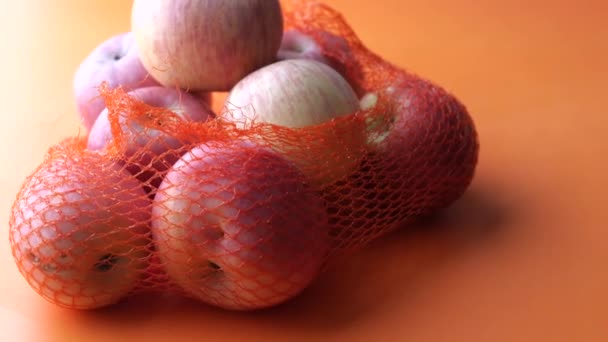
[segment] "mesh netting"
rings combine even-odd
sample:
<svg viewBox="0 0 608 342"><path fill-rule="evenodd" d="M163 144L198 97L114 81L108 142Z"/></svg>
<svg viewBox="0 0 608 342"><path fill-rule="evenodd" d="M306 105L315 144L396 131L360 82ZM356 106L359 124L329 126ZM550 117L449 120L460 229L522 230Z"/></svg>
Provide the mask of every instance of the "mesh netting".
<svg viewBox="0 0 608 342"><path fill-rule="evenodd" d="M26 179L13 207L10 222L10 240L17 265L31 286L45 298L63 307L87 309L109 305L143 290L179 293L222 308L241 310L257 309L282 303L303 291L336 256L352 253L379 236L405 226L419 216L447 206L460 197L471 182L478 157L478 143L474 125L464 106L444 89L391 64L365 48L338 12L317 1L283 2L285 30L297 30L315 38L325 59L346 78L361 99L364 109L319 125L296 129L255 122L243 126L233 120L234 111L225 110L214 119L198 122L185 119L168 109L150 106L120 89L99 88L106 103L113 139L105 148L95 151L87 149L87 137L66 139L50 149L43 163Z"/></svg>

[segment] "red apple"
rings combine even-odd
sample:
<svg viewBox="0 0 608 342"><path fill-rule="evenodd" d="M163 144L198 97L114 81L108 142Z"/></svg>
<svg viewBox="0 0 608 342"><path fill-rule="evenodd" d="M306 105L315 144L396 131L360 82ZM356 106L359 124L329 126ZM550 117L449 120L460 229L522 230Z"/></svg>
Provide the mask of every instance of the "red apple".
<svg viewBox="0 0 608 342"><path fill-rule="evenodd" d="M401 195L401 199L407 203L418 203L417 210L428 212L442 208L450 204L462 195L472 180L478 158L479 146L474 123L465 106L456 98L441 88L427 81L418 79L407 79L387 89L387 93L397 104L393 123L387 129L387 133L379 136L371 142L381 159L394 161L386 165L387 169L386 174L396 188L408 189Z"/></svg>
<svg viewBox="0 0 608 342"><path fill-rule="evenodd" d="M262 68L250 74L239 82L231 91L226 100L226 108L231 111L223 118L234 122L240 127L250 127L252 123L266 123L291 128L303 128L326 124L333 119L353 114L359 110L359 100L350 85L340 74L330 67L317 61L304 59L291 59L277 62ZM298 165L307 176L317 185L329 183L341 178L350 173L357 163L365 138L365 131L350 123L334 127L328 126L309 131L309 139L302 141L296 146L288 146L282 143L273 143L273 147L282 152L290 151L284 154ZM300 156L305 153L314 154L315 160L308 158L301 159ZM301 153L291 151L301 149Z"/></svg>
<svg viewBox="0 0 608 342"><path fill-rule="evenodd" d="M246 142L228 142L203 144L186 153L167 174L157 193L153 205L152 227L157 249L170 278L189 295L209 304L232 310L251 310L277 305L297 295L311 283L320 270L329 246L327 218L323 202L306 184L304 176L289 162L271 150Z"/></svg>
<svg viewBox="0 0 608 342"><path fill-rule="evenodd" d="M121 115L119 119L121 126L121 132L126 135L126 145L124 155L129 171L138 176L141 181L154 183L146 185L156 187L161 183L159 174L166 170L178 160L181 155L186 151L181 148L188 142L169 135L159 130L143 127L125 115ZM198 122L202 122L214 117L210 108L199 98L180 90L161 87L148 87L131 91L129 95L149 105L160 108L166 108L176 114L182 120ZM92 128L88 138L88 150L103 150L114 139L108 115L108 109L105 109L96 121Z"/></svg>
<svg viewBox="0 0 608 342"><path fill-rule="evenodd" d="M383 124L379 126L377 122L369 122L374 131L369 137L369 142L375 155L376 162L385 163L380 168L385 169L384 173L393 185L393 189L408 189L401 194L401 198L419 202L429 210L440 208L452 202L462 194L472 180L478 156L478 144L477 135L473 121L464 105L443 89L425 80L409 77L394 83L394 85L379 91L394 104L391 120L382 120ZM362 100L362 107L374 108L376 95L367 94Z"/></svg>
<svg viewBox="0 0 608 342"><path fill-rule="evenodd" d="M158 85L157 81L147 73L140 60L132 33L122 33L105 41L92 51L84 60L76 71L74 81L74 92L79 114L84 127L89 130L99 115L106 106L98 91L100 84L105 81L110 89L122 86L126 91L142 87Z"/></svg>
<svg viewBox="0 0 608 342"><path fill-rule="evenodd" d="M61 153L48 160L25 182L13 207L10 225L10 240L14 256L20 271L32 287L44 298L60 306L78 309L92 309L116 303L134 290L145 275L150 241L149 232L150 208L151 204L141 186L129 173L100 154L86 151L81 154L69 150L69 154Z"/></svg>
<svg viewBox="0 0 608 342"><path fill-rule="evenodd" d="M147 70L165 86L201 91L227 91L243 77L254 70L274 61L281 41L283 26L281 7L279 0L247 0L231 1L209 0L134 0L132 10L131 31L135 34L137 45L142 53L142 61Z"/></svg>
<svg viewBox="0 0 608 342"><path fill-rule="evenodd" d="M419 217L450 205L462 195L469 185L473 177L478 156L478 143L474 124L466 109L456 98L439 87L427 81L412 77L407 77L376 93L367 94L362 100L362 108L373 110L382 98L390 103L391 111L387 118L383 115L373 115L369 123L370 132L368 141L371 151L364 159L363 164L348 179L325 190L324 196L328 204L334 239L340 247L346 249L362 245L379 235L398 228Z"/></svg>

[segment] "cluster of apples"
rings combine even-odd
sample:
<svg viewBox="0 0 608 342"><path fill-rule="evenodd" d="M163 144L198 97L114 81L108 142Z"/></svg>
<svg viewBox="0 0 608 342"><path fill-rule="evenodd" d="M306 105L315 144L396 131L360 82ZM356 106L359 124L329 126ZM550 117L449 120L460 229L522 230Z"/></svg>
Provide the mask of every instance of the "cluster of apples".
<svg viewBox="0 0 608 342"><path fill-rule="evenodd" d="M21 266L31 284L46 298L63 306L86 309L104 306L122 299L145 278L152 253L156 253L168 276L189 295L218 306L231 309L255 309L275 305L300 293L317 276L329 248L328 221L322 198L312 190L308 177L296 161L286 157L280 145L264 146L252 138L220 143L205 143L194 147L175 137L143 127L121 115L120 132L127 137L122 160L110 160L103 154L115 137L109 113L97 89L103 81L111 88L123 87L133 97L151 106L167 108L184 121L201 122L217 119L209 104L211 92L230 91L225 102L236 109L224 118L245 129L251 120L292 128L312 126L359 110L359 98L346 80L331 67L311 38L297 31L284 32L281 4L274 0L225 1L213 0L183 1L135 0L132 9L132 31L110 38L91 53L76 72L74 85L79 114L88 133L87 148L77 155L57 153L53 162L37 170L22 191L25 201L17 202L13 238ZM153 188L153 199L144 192Z"/></svg>
<svg viewBox="0 0 608 342"><path fill-rule="evenodd" d="M155 286L164 278L189 296L219 307L235 310L259 309L279 304L299 294L315 279L335 245L336 236L350 229L369 237L377 233L372 220L391 227L404 220L414 202L451 189L442 199L447 204L463 192L471 178L477 153L474 134L460 129L439 117L445 108L454 115L449 121L472 127L465 109L441 90L419 79L402 80L376 93L363 94L344 74L344 66L327 57L326 50L313 37L295 29L285 30L281 3L277 0L133 0L131 31L106 40L85 59L75 74L74 89L81 121L87 130L86 141L70 140L51 149L45 162L26 180L12 209L10 237L18 267L32 287L51 302L68 308L91 309L114 304L138 289ZM308 130L314 134L302 134L300 144L255 134L219 141L197 142L143 125L127 113L118 113L106 104L98 91L102 81L111 89L120 88L142 103L161 110L161 119L195 125L221 120L244 132L258 124L290 130ZM372 109L386 96L395 100L387 124L378 129L378 122L361 120L359 125L317 127ZM454 133L463 140L450 160L438 159L437 168L427 171L428 157L444 148L440 138ZM344 38L322 30L318 32L337 54L348 54L350 45ZM214 113L211 104L213 92L227 92L223 114ZM333 196L357 188L366 191L359 206L353 194ZM122 139L118 158L109 157L118 133ZM438 182L421 191L415 178ZM361 175L372 175L374 180L361 185ZM420 123L430 112L432 124ZM433 207L440 203L425 203L419 207ZM364 218L363 225L351 218ZM437 132L427 133L436 124ZM362 160L382 162L362 164ZM416 171L416 162L424 164Z"/></svg>

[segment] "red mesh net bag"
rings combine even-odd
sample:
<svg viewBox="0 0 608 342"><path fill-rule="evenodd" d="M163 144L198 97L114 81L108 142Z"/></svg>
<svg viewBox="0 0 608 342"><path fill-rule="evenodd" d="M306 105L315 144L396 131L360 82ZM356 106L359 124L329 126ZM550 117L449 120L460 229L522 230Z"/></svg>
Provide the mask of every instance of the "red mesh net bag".
<svg viewBox="0 0 608 342"><path fill-rule="evenodd" d="M389 63L364 47L338 12L317 1L284 2L285 30L296 29L315 38L328 62L347 79L361 99L363 109L319 125L296 129L254 122L241 125L230 119L235 113L228 110L207 122L187 122L169 110L150 106L119 89L100 88L109 111L113 140L103 151L87 150L86 137L66 139L50 149L44 161L25 181L13 205L10 223L10 242L17 265L29 284L47 300L68 308L89 309L110 305L142 291L175 292L218 307L236 310L252 310L280 304L302 292L337 256L356 251L372 240L395 229L403 228L416 218L449 205L461 196L472 180L478 156L478 142L474 125L465 107L457 99L438 86Z"/></svg>

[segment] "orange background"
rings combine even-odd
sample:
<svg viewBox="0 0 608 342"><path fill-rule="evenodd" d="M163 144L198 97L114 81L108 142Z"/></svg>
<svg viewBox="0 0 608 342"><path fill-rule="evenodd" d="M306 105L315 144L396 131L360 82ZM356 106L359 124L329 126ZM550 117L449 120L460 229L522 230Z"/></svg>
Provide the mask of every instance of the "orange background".
<svg viewBox="0 0 608 342"><path fill-rule="evenodd" d="M70 84L77 65L95 46L112 35L129 29L130 1L28 0L3 4L0 16L1 117L0 132L0 223L0 339L4 341L149 340L197 338L203 340L306 340L499 341L608 341L608 217L606 208L608 151L607 123L608 27L604 22L608 7L605 2L580 0L487 1L457 0L403 1L326 0L341 11L365 44L385 58L438 83L459 97L468 106L480 133L481 153L476 178L465 197L420 229L404 230L380 239L321 279L300 297L286 305L256 314L238 314L182 302L155 304L149 298L95 312L77 312L56 308L34 293L19 274L11 257L7 237L9 208L21 182L41 160L47 148L64 137L79 133Z"/></svg>

